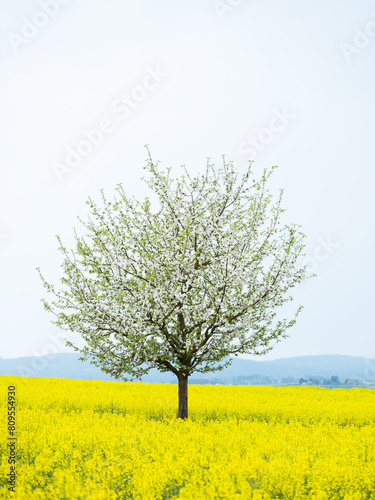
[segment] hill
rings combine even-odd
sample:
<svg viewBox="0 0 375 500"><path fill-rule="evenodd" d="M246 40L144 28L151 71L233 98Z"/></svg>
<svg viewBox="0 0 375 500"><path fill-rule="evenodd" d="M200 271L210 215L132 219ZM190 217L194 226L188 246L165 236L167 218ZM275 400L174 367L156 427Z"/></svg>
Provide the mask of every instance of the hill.
<svg viewBox="0 0 375 500"><path fill-rule="evenodd" d="M304 356L278 359L269 361L258 361L234 358L231 366L222 371L204 374L196 373L190 377L190 383L242 383L249 384L266 383L270 384L287 383L294 383L301 379L315 379L321 377L337 376L341 379L375 380L375 359L340 355L320 355L316 356ZM6 375L67 378L74 379L115 380L88 361L84 362L80 361L78 353L58 353L40 357L25 357L9 359L0 359L0 375ZM176 383L176 378L173 374L161 373L152 369L149 374L141 379L145 382L157 383L155 382Z"/></svg>

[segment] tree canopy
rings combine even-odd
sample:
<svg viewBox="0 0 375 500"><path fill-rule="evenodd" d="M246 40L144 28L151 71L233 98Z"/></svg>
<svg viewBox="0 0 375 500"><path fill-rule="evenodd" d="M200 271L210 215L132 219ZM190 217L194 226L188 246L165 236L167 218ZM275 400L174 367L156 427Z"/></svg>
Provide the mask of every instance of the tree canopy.
<svg viewBox="0 0 375 500"><path fill-rule="evenodd" d="M265 185L274 168L265 169L258 180L253 179L252 161L243 175L236 171L234 165L223 158L223 165L217 168L208 160L204 172L192 178L185 167L182 175L172 179L171 168L160 170L149 154L145 167L148 177L144 180L157 197L157 206L152 208L149 196L141 201L127 195L122 184L117 185L115 199L108 201L102 190L100 203L88 198L89 215L87 220L79 219L86 232L80 236L75 229L75 248L69 252L58 236L59 250L63 253L61 288L49 284L40 273L44 285L53 296L52 303L42 299L47 310L55 313L54 323L61 328L80 333L86 344L82 349L67 341L68 345L81 352L83 360L88 358L105 372L123 380L133 377L140 378L152 368L175 373L179 383L179 417L187 418L187 379L192 373L220 370L229 365L233 355L246 354L262 355L272 349L275 343L288 336L286 331L295 324L301 305L291 319L279 318L279 307L293 299L287 292L307 277L306 266L299 265L299 259L303 254L305 236L297 224L281 224L283 190L275 200Z"/></svg>

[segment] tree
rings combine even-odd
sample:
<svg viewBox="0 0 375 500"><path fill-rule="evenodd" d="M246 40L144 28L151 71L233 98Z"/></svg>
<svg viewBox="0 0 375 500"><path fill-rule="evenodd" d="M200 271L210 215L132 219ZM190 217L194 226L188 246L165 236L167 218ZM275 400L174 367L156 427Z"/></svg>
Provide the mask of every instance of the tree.
<svg viewBox="0 0 375 500"><path fill-rule="evenodd" d="M265 184L274 169L265 169L259 180L252 180L252 161L242 176L223 155L223 167L215 168L208 160L204 173L192 179L184 166L185 173L173 180L170 168L160 172L149 153L145 168L149 175L145 181L158 198L158 207L152 211L149 197L142 202L128 196L120 183L113 201L108 201L102 190L100 206L89 197L87 203L91 212L86 222L80 219L87 233L80 237L75 229L75 250L68 251L57 236L63 256L62 289L57 289L46 281L38 268L45 287L55 297L51 304L42 298L45 308L55 314L54 324L66 330L80 333L86 344L81 349L69 341L65 343L82 354L81 361L91 357L91 362L115 378L127 380L129 376L140 378L152 368L175 374L178 380L179 400L178 418L188 418L188 378L194 371L203 373L223 369L239 354L263 354L274 348L273 344L288 336L285 331L294 325L301 305L291 319L278 319L278 309L293 298L286 293L306 278L306 267L298 264L304 245L305 235L299 231L300 226L281 224L282 189L275 204Z"/></svg>

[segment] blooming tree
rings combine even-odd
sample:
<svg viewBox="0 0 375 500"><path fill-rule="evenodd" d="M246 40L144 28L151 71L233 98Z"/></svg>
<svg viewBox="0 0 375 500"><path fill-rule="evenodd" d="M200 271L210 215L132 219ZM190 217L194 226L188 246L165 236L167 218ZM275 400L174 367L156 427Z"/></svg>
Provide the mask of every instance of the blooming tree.
<svg viewBox="0 0 375 500"><path fill-rule="evenodd" d="M57 315L53 323L64 329L80 333L86 344L80 349L71 342L66 343L82 354L81 361L91 357L93 363L112 376L126 381L128 376L140 378L152 368L176 374L179 386L179 418L188 418L188 377L194 372L207 372L224 369L239 354L264 354L273 348L274 344L287 336L286 330L294 325L301 305L292 319L278 319L278 309L293 298L286 293L306 278L306 267L298 264L303 251L305 235L299 231L300 225L281 225L280 216L285 210L281 208L282 192L274 203L265 183L275 167L265 170L259 180L252 180L252 162L243 175L236 172L232 162L227 163L223 156L223 167L216 168L208 161L204 173L192 179L184 167L184 174L172 180L170 167L162 172L153 161L150 154L144 168L148 171L147 185L158 196L158 206L152 209L149 197L142 202L127 196L121 183L113 201L108 201L103 192L100 206L89 198L90 217L83 224L87 233L80 237L75 230L76 249L69 252L58 238L63 258L62 289L58 290L40 275L46 288L54 297L50 303L43 299L45 308Z"/></svg>

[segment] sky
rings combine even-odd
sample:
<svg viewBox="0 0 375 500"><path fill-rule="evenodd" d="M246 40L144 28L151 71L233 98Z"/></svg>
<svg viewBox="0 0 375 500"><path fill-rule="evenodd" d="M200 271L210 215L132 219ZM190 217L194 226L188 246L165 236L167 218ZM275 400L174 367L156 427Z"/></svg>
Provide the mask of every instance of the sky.
<svg viewBox="0 0 375 500"><path fill-rule="evenodd" d="M293 308L305 306L288 339L281 341L264 359L322 354L342 354L375 358L374 295L374 203L375 53L375 1L341 0L306 2L295 0L199 0L179 1L20 0L0 3L0 126L1 148L0 217L0 337L0 357L36 356L72 350L64 345L64 333L51 324L51 315L44 311L40 298L47 297L36 269L39 265L47 280L57 284L61 274L57 233L68 248L73 246L73 227L79 227L78 216L85 218L87 197L98 198L102 187L109 198L120 181L129 195L142 199L150 193L142 180L147 153L144 147L148 143L153 159L178 171L183 163L193 175L203 171L208 157L217 165L225 158L233 161L240 172L251 159L256 173L269 166L278 166L269 183L273 194L284 188L284 203L289 221L300 224L307 237L305 264L318 277L307 280L295 290Z"/></svg>

